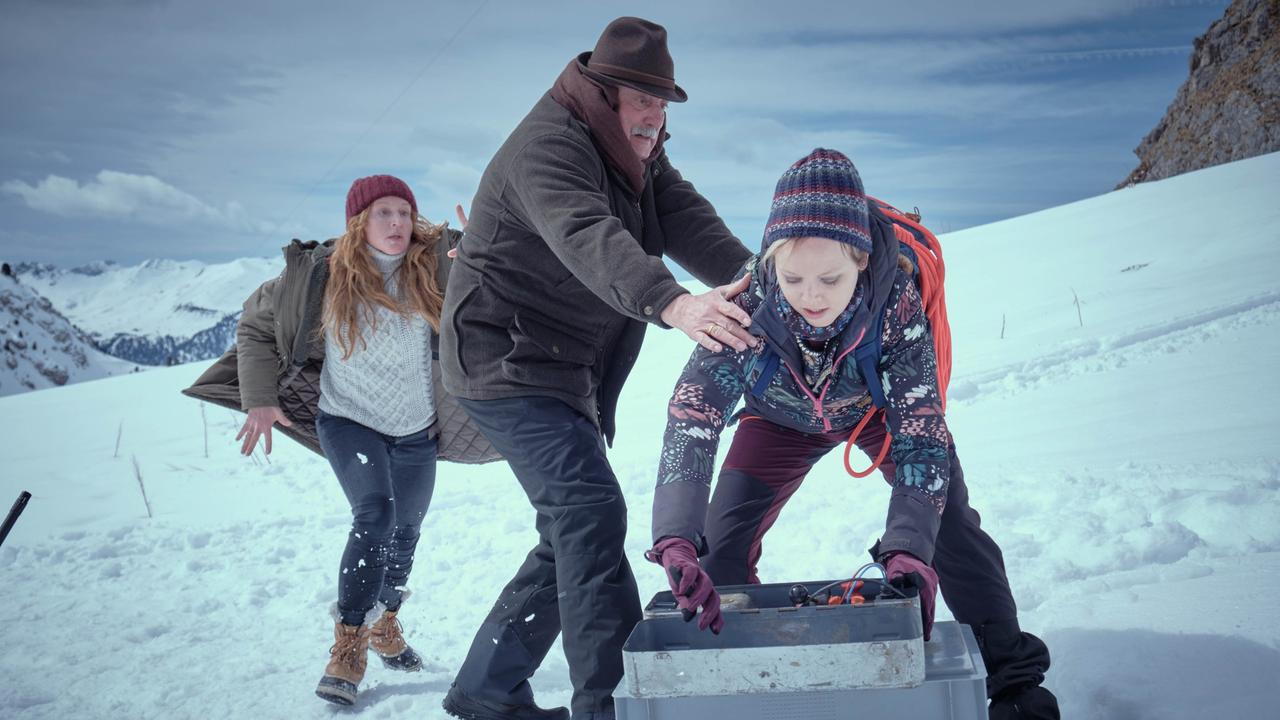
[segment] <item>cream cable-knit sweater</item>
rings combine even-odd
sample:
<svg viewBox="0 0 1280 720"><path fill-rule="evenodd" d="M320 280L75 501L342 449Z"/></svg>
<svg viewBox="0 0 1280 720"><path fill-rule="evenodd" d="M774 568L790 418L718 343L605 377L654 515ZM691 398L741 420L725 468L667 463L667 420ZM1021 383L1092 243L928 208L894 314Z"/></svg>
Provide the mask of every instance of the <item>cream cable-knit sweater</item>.
<svg viewBox="0 0 1280 720"><path fill-rule="evenodd" d="M377 321L375 330L367 321L361 328L367 347L357 342L355 351L346 361L342 360L342 350L331 329L325 332L325 360L321 374L319 408L326 413L350 419L383 434L398 437L415 433L431 425L436 417L431 374L430 324L418 314L405 317L380 306L374 310ZM391 256L370 247L370 252L384 279L388 293L394 298L400 298L397 273L405 255Z"/></svg>

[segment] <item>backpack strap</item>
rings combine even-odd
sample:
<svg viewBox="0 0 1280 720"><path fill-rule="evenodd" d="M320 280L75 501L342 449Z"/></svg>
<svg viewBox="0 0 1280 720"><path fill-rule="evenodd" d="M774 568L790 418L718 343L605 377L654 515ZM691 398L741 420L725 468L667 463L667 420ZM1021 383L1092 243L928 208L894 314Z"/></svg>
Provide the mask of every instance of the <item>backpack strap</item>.
<svg viewBox="0 0 1280 720"><path fill-rule="evenodd" d="M863 342L854 349L853 354L855 360L876 408L883 409L887 403L882 384L879 378L878 366L883 350L882 336L883 332L883 309L878 309L874 314L873 321L869 326Z"/></svg>
<svg viewBox="0 0 1280 720"><path fill-rule="evenodd" d="M760 375L751 388L751 394L756 397L762 396L777 370L780 363L780 355L766 342L765 348L762 354L756 358L753 362L758 365L763 362Z"/></svg>
<svg viewBox="0 0 1280 720"><path fill-rule="evenodd" d="M883 347L882 341L884 308L878 308L873 315L873 320L864 336L864 341L854 348L853 355L874 404L854 429L846 442L844 461L846 471L855 478L862 478L868 476L880 466L888 452L892 436L887 430L884 442L878 454L869 467L862 471L855 471L850 464L850 453L864 427L877 415L884 412L887 402L879 375L878 365L881 358Z"/></svg>

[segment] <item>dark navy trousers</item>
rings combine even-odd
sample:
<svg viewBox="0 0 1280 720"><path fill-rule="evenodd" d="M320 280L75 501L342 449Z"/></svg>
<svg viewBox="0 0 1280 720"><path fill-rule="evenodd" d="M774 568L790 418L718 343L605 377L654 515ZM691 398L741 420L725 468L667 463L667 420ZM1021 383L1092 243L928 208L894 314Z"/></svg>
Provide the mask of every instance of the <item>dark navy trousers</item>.
<svg viewBox="0 0 1280 720"><path fill-rule="evenodd" d="M455 681L463 692L479 699L504 704L531 704L534 698L528 682L561 632L573 690L572 710L575 717L611 711L612 694L622 675L622 645L641 616L637 585L624 551L628 512L620 486L606 458L604 441L593 423L563 402L543 396L490 400L458 400L510 466L536 513L535 526L540 538L510 582L505 586L478 632Z"/></svg>
<svg viewBox="0 0 1280 720"><path fill-rule="evenodd" d="M316 421L318 439L351 506L353 521L340 566L338 608L343 624L359 625L379 600L391 611L399 608L412 565L422 523L428 509L435 483L437 441L427 429L402 437L385 435L352 420L319 412Z"/></svg>

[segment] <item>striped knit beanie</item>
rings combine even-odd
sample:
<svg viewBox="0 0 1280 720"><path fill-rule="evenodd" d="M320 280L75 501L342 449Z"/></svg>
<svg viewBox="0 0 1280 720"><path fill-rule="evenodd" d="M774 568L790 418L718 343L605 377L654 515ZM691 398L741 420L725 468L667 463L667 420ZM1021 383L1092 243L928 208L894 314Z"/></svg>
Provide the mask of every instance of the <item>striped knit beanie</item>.
<svg viewBox="0 0 1280 720"><path fill-rule="evenodd" d="M842 153L828 149L818 148L791 166L778 181L764 235L763 250L779 240L806 237L821 237L849 244L867 253L872 251L867 202L860 177L853 163Z"/></svg>

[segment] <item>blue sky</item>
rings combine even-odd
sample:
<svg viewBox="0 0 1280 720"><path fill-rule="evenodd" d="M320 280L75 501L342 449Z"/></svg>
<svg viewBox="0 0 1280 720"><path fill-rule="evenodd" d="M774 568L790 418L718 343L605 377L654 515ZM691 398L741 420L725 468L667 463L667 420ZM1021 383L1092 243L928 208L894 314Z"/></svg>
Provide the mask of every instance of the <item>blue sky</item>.
<svg viewBox="0 0 1280 720"><path fill-rule="evenodd" d="M341 231L345 191L355 177L386 171L408 180L428 218L451 219L454 202L468 203L488 158L572 56L593 46L603 25L620 14L639 14L667 26L678 79L691 99L669 111L669 156L750 247L757 243L777 176L815 146L835 147L855 159L869 193L899 205L920 207L928 224L941 233L1106 193L1137 164L1131 151L1160 118L1187 74L1191 42L1224 12L1227 2L1087 0L1076 2L678 2L371 2L358 9L346 2L166 2L159 0L7 0L0 41L0 259L72 265L108 258L127 264L154 257L216 261L273 254L292 237L325 238Z"/></svg>

